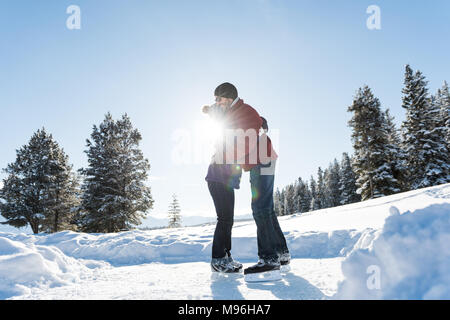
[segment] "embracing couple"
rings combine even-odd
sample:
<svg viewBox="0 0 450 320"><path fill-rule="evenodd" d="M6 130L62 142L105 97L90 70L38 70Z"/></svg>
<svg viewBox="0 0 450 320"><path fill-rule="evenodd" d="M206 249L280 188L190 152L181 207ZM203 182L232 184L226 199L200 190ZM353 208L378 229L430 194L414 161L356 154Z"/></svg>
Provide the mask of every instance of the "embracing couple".
<svg viewBox="0 0 450 320"><path fill-rule="evenodd" d="M273 197L275 164L277 157L270 140L265 133L268 129L266 120L260 116L258 112L239 98L236 87L229 83L223 83L216 88L214 93L216 103L211 106L204 106L202 111L224 124L224 135L216 147L216 151L205 178L216 209L217 217L217 223L213 240L211 266L212 271L228 273L241 272L242 264L234 260L231 256L231 235L234 217L234 206L235 202L234 189L239 189L242 170L250 173L251 195L251 203L252 213L257 227L258 263L244 270L244 274L279 270L281 265L287 265L290 261L290 256L285 239L278 222L274 209ZM260 134L261 128L265 132Z"/></svg>

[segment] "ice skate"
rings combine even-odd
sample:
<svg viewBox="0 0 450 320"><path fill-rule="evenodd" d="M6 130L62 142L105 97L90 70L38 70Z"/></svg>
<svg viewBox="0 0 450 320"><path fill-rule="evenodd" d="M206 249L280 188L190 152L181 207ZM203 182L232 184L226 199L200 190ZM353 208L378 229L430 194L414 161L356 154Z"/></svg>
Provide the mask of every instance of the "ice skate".
<svg viewBox="0 0 450 320"><path fill-rule="evenodd" d="M212 258L211 263L211 270L212 272L221 273L239 273L240 271L239 264L233 261L230 261L230 257L226 256L223 258Z"/></svg>
<svg viewBox="0 0 450 320"><path fill-rule="evenodd" d="M280 262L260 259L257 264L248 268L244 269L245 281L248 282L260 282L277 281L282 279L280 268Z"/></svg>
<svg viewBox="0 0 450 320"><path fill-rule="evenodd" d="M239 273L241 271L243 267L242 263L239 262L235 260L231 257L231 254L227 253L226 257L228 258L228 262L236 269L237 269Z"/></svg>
<svg viewBox="0 0 450 320"><path fill-rule="evenodd" d="M280 270L282 273L286 273L290 271L291 270L290 261L291 257L289 252L288 252L280 255Z"/></svg>

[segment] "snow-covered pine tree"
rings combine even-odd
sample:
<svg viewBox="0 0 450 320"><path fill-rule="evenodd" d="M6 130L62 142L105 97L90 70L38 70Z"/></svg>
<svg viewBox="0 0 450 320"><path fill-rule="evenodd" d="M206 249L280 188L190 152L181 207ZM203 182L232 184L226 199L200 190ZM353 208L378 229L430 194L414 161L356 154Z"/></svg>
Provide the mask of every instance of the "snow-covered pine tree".
<svg viewBox="0 0 450 320"><path fill-rule="evenodd" d="M280 194L279 206L278 211L278 216L282 216L285 215L285 189L282 189L281 193Z"/></svg>
<svg viewBox="0 0 450 320"><path fill-rule="evenodd" d="M327 182L329 174L329 168L326 168L323 172L323 198L321 202L321 208L326 208L331 207L331 201L330 197L328 193L329 190L327 188Z"/></svg>
<svg viewBox="0 0 450 320"><path fill-rule="evenodd" d="M339 203L343 205L358 202L362 199L359 194L357 194L356 180L356 176L352 168L351 163L351 159L348 154L344 152L342 156L340 168L340 180L339 185L340 197L341 199Z"/></svg>
<svg viewBox="0 0 450 320"><path fill-rule="evenodd" d="M284 201L284 215L289 215L294 213L295 203L295 189L293 185L291 184L285 188Z"/></svg>
<svg viewBox="0 0 450 320"><path fill-rule="evenodd" d="M293 196L294 202L294 213L299 212L300 212L300 206L301 208L300 201L301 196L299 193L299 180L298 180L293 184L294 190L294 198Z"/></svg>
<svg viewBox="0 0 450 320"><path fill-rule="evenodd" d="M445 80L441 88L439 88L436 95L436 103L440 109L440 115L441 121L440 126L444 127L445 133L445 140L447 145L447 149L450 150L450 94L448 85Z"/></svg>
<svg viewBox="0 0 450 320"><path fill-rule="evenodd" d="M319 209L326 208L328 204L327 202L326 193L325 181L324 177L324 173L321 167L318 168L317 179L316 197L315 200L317 209Z"/></svg>
<svg viewBox="0 0 450 320"><path fill-rule="evenodd" d="M54 232L64 229L72 229L76 228L71 223L75 209L79 203L78 197L79 193L77 180L68 161L68 157L53 138L43 127L42 129L33 134L29 142L17 151L16 161L8 165L4 172L9 175L3 180L3 186L0 192L0 213L7 220L3 223L18 227L29 225L34 233L45 232Z"/></svg>
<svg viewBox="0 0 450 320"><path fill-rule="evenodd" d="M304 182L305 190L304 195L304 199L302 202L302 212L309 212L310 210L310 205L312 198L312 193L310 189L310 185L307 179Z"/></svg>
<svg viewBox="0 0 450 320"><path fill-rule="evenodd" d="M408 64L405 69L405 78L404 82L402 107L406 109L406 118L402 125L403 142L402 146L407 157L405 162L408 171L409 189L415 189L427 187L448 182L449 169L447 145L445 141L445 134L440 119L441 111L434 99L430 98L428 94L427 83L422 73L417 70L415 74Z"/></svg>
<svg viewBox="0 0 450 320"><path fill-rule="evenodd" d="M311 200L312 200L311 193L308 186L308 183L303 181L299 176L296 186L296 191L295 189L298 212L303 213L303 212L307 212L310 210Z"/></svg>
<svg viewBox="0 0 450 320"><path fill-rule="evenodd" d="M312 198L311 201L310 207L310 211L320 210L318 209L320 209L318 203L317 199L316 198Z"/></svg>
<svg viewBox="0 0 450 320"><path fill-rule="evenodd" d="M280 193L279 189L278 187L274 193L274 210L276 215L278 216L282 215L280 213L280 208L281 208L280 204L281 198L281 191Z"/></svg>
<svg viewBox="0 0 450 320"><path fill-rule="evenodd" d="M176 194L172 194L172 201L169 207L168 214L169 221L168 226L168 228L177 228L181 227L181 211L179 203Z"/></svg>
<svg viewBox="0 0 450 320"><path fill-rule="evenodd" d="M392 116L390 114L389 108L387 108L383 114L383 125L387 135L386 158L389 163L394 177L399 183L401 191L408 191L408 181L406 165L406 155L403 151L401 147L401 140L400 136L399 131L396 127L394 122L395 118Z"/></svg>
<svg viewBox="0 0 450 320"><path fill-rule="evenodd" d="M374 97L369 87L365 86L358 90L351 106L349 106L348 111L353 113L353 117L349 122L349 126L353 129L352 136L353 147L355 151L353 167L357 176L357 180L358 192L363 200L380 197L387 195L393 194L401 190L398 182L393 175L390 164L386 158L387 154L388 136L384 126L383 127L384 118L380 108L380 103L378 99Z"/></svg>
<svg viewBox="0 0 450 320"><path fill-rule="evenodd" d="M295 181L293 185L292 183L293 191L293 204L292 213L296 213L299 212L299 196L297 192L298 190L298 181Z"/></svg>
<svg viewBox="0 0 450 320"><path fill-rule="evenodd" d="M75 217L80 204L80 200L79 177L72 171L73 167L69 163L68 157L60 147L55 143L53 153L49 156L50 162L50 176L51 182L48 190L49 196L47 203L48 208L45 215L45 219L43 223L43 230L46 232L57 232L63 230L76 230Z"/></svg>
<svg viewBox="0 0 450 320"><path fill-rule="evenodd" d="M445 114L443 114L442 106L437 96L430 95L429 108L427 112L428 116L426 119L428 121L427 128L430 128L430 138L435 147L430 152L432 153L431 160L427 163L426 172L428 181L430 181L431 185L437 185L450 182L450 159L449 155L450 151L447 141L447 136L448 130L446 123ZM447 114L448 112L448 106L447 108Z"/></svg>
<svg viewBox="0 0 450 320"><path fill-rule="evenodd" d="M395 118L390 114L390 112L389 108L387 108L384 113L385 124L388 137L388 142L398 148L400 147L401 141L399 130L396 127L394 122Z"/></svg>
<svg viewBox="0 0 450 320"><path fill-rule="evenodd" d="M150 167L148 160L143 157L143 153L139 148L139 143L142 138L138 130L133 128L130 118L126 114L122 116L121 120L114 121L109 112L99 127L94 124L91 140L87 139L87 148L85 152L88 156L89 166L80 170L84 177L82 188L83 192L81 210L78 221L83 231L88 232L115 232L131 229L134 225L139 225L146 212L154 206L151 191L144 183L147 178Z"/></svg>
<svg viewBox="0 0 450 320"><path fill-rule="evenodd" d="M340 168L339 164L335 158L332 164L331 162L326 172L325 179L325 189L326 203L327 207L332 207L339 206L341 199L341 193L339 188L340 176Z"/></svg>
<svg viewBox="0 0 450 320"><path fill-rule="evenodd" d="M320 201L317 200L318 196L317 189L317 183L312 175L310 181L311 198L310 209L309 211L312 211L320 209Z"/></svg>

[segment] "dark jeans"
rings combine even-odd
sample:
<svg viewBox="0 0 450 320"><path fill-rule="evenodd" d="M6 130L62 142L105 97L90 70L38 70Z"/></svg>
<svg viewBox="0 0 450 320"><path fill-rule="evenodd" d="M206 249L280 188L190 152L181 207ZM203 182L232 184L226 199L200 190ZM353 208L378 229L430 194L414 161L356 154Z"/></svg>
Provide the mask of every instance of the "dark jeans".
<svg viewBox="0 0 450 320"><path fill-rule="evenodd" d="M222 183L218 182L208 181L208 188L213 199L217 215L217 221L212 248L212 258L221 258L225 257L226 253L230 254L231 248L231 234L234 217L234 206L235 202L234 189Z"/></svg>
<svg viewBox="0 0 450 320"><path fill-rule="evenodd" d="M279 255L289 252L285 238L282 232L276 215L274 209L273 195L274 183L274 175L261 175L261 168L270 167L270 163L266 165L258 165L252 168L250 172L250 180L252 195L252 208L253 216L257 226L257 233L258 255L260 259L279 260Z"/></svg>

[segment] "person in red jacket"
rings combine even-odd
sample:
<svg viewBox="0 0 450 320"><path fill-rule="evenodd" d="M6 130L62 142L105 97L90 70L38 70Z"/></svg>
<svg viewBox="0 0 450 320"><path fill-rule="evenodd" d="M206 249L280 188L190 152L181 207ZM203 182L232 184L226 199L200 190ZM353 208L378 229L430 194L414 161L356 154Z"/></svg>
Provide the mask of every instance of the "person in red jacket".
<svg viewBox="0 0 450 320"><path fill-rule="evenodd" d="M259 260L257 264L244 270L244 274L262 272L280 269L280 265L290 264L290 256L285 239L278 222L274 209L273 196L275 163L278 156L274 150L270 139L265 133L259 134L263 124L267 127L267 121L259 115L257 111L238 97L237 89L230 83L223 83L216 88L214 93L217 105L221 107L224 113L224 122L227 133L225 146L222 153L216 151L216 163L237 164L246 172L250 172L250 180L252 195L252 212L257 228L257 239Z"/></svg>

